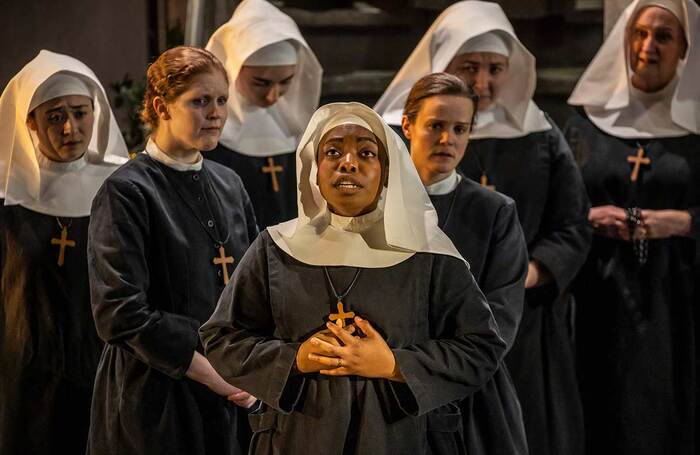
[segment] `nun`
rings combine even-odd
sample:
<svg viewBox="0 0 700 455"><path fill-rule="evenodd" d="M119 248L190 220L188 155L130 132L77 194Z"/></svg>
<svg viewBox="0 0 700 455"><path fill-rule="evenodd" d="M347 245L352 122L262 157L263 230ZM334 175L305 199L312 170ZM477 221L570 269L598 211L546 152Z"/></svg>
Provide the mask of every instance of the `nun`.
<svg viewBox="0 0 700 455"><path fill-rule="evenodd" d="M445 454L466 453L458 400L482 387L496 371L505 347L491 312L466 263L447 236L437 227L437 215L401 139L370 108L358 103L337 103L324 106L315 113L299 146L297 158L298 218L263 231L242 259L210 320L199 330L209 359L225 380L244 388L263 402L249 418L255 434L251 443L252 454Z"/></svg>
<svg viewBox="0 0 700 455"><path fill-rule="evenodd" d="M450 6L438 17L380 99L375 109L391 124L399 124L404 103L413 83L430 72L443 71L459 76L472 86L479 98L476 120L470 139L469 150L458 166L465 176L514 199L528 248L529 261L522 321L506 361L521 402L530 452L536 454L580 454L583 450L583 420L576 375L571 320L574 309L569 286L585 260L591 242L591 231L587 221L589 203L580 173L562 133L553 122L532 100L536 84L535 59L518 39L510 23L499 5L491 2L463 1Z"/></svg>
<svg viewBox="0 0 700 455"><path fill-rule="evenodd" d="M102 344L97 335L91 313L87 261L87 236L91 203L101 183L129 157L100 81L86 65L71 57L43 50L15 75L6 87L0 99L0 174L2 178L0 214L0 414L0 453L8 454L84 453L87 439L92 388Z"/></svg>
<svg viewBox="0 0 700 455"><path fill-rule="evenodd" d="M206 48L221 60L231 81L228 97L228 118L221 135L219 146L207 154L207 158L233 169L242 179L253 205L258 225L261 229L296 217L296 200L295 151L302 134L320 99L322 68L292 19L267 1L259 0L244 0L237 8L229 22L220 27L211 37Z"/></svg>
<svg viewBox="0 0 700 455"><path fill-rule="evenodd" d="M698 29L700 22L700 9L695 2L682 0L636 0L628 6L579 81L568 102L576 107L564 131L580 164L592 206L588 218L595 234L591 253L576 282L575 293L578 302L577 352L589 453L612 452L622 454L695 454L696 363L693 320L700 226L700 103Z"/></svg>

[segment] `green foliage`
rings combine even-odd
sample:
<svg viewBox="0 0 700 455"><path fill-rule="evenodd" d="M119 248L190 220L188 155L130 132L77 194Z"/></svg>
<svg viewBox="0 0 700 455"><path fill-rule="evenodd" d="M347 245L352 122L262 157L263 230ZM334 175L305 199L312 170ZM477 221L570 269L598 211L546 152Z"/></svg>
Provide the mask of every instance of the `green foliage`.
<svg viewBox="0 0 700 455"><path fill-rule="evenodd" d="M121 114L120 117L124 121L120 123L121 130L128 148L130 152L141 147L145 140L145 132L139 116L142 104L145 87L145 80L136 81L131 79L127 73L121 81L111 84L111 89L115 92L114 103L114 109Z"/></svg>

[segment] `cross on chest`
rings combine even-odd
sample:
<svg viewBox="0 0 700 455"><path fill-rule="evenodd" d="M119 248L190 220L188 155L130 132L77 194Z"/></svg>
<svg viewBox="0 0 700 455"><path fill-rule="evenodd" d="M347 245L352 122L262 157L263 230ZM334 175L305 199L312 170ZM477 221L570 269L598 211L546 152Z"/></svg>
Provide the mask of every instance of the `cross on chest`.
<svg viewBox="0 0 700 455"><path fill-rule="evenodd" d="M219 251L219 256L213 258L213 263L222 267L224 285L228 284L229 281L228 264L233 264L234 260L232 256L226 256L224 246L220 245L218 249Z"/></svg>
<svg viewBox="0 0 700 455"><path fill-rule="evenodd" d="M284 170L283 166L275 164L273 157L268 157L267 160L268 165L262 167L262 172L270 174L272 183L273 191L278 193L280 190L279 182L277 176L277 172L283 172Z"/></svg>
<svg viewBox="0 0 700 455"><path fill-rule="evenodd" d="M627 159L628 163L634 163L631 173L630 178L631 182L636 182L638 178L640 167L642 165L651 165L651 159L647 157L644 157L645 150L640 146L637 150L637 154L628 156Z"/></svg>
<svg viewBox="0 0 700 455"><path fill-rule="evenodd" d="M355 313L351 311L349 312L345 312L343 307L343 303L340 299L337 303L337 313L331 313L329 316L329 320L333 321L338 327L343 328L345 327L345 319L351 319L355 317Z"/></svg>
<svg viewBox="0 0 700 455"><path fill-rule="evenodd" d="M57 260L58 266L63 266L65 259L65 247L75 247L76 243L74 240L68 240L68 231L66 226L63 225L60 239L56 238L51 238L51 245L59 245L60 249L59 248L58 262Z"/></svg>
<svg viewBox="0 0 700 455"><path fill-rule="evenodd" d="M480 180L480 185L492 191L495 191L495 186L491 185L488 185L488 178L486 174L484 173L482 173Z"/></svg>

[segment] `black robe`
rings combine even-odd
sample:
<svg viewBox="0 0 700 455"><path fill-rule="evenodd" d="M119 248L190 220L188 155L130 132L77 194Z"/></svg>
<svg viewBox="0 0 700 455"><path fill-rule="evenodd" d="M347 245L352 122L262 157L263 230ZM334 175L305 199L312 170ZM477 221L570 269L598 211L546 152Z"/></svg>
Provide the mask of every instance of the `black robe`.
<svg viewBox="0 0 700 455"><path fill-rule="evenodd" d="M255 212L257 222L260 230L297 217L296 160L296 155L295 151L272 157L275 167L280 166L284 169L276 174L279 192L274 191L272 175L269 171L269 157L261 158L248 156L229 149L219 143L216 149L203 153L204 157L233 169L240 177L249 196Z"/></svg>
<svg viewBox="0 0 700 455"><path fill-rule="evenodd" d="M573 303L569 291L571 282L584 262L590 246L591 232L587 219L589 204L582 178L561 131L548 119L554 128L511 139L473 139L459 167L467 177L479 182L484 171L496 190L514 199L528 248L530 260L536 260L552 274L553 281L543 286L526 290L522 320L514 344L506 358L521 403L530 453L540 455L575 455L583 453L583 419L576 377L572 327Z"/></svg>
<svg viewBox="0 0 700 455"><path fill-rule="evenodd" d="M580 381L586 421L588 453L647 454L689 454L694 453L695 368L693 309L697 302L693 297L693 266L700 239L700 135L650 140L621 139L600 131L579 108L569 121L566 132L579 161L592 206L611 205L626 208L689 210L692 218L692 232L689 238L675 237L648 241L648 259L645 265L639 266L630 242L595 236L590 256L576 281L575 294L577 301L577 339ZM626 157L635 155L640 144L652 163L641 167L636 184L630 181L631 166Z"/></svg>
<svg viewBox="0 0 700 455"><path fill-rule="evenodd" d="M437 211L440 226L470 265L470 270L487 300L506 343L511 346L515 338L522 313L528 263L527 246L518 219L514 200L497 192L491 191L464 177L453 192L443 195L430 195L431 200ZM520 404L505 362L501 362L500 368L484 387L464 400L461 404L467 453L482 454L517 455L528 454L528 449Z"/></svg>
<svg viewBox="0 0 700 455"><path fill-rule="evenodd" d="M493 375L504 352L505 345L483 295L463 262L453 257L419 253L392 267L363 269L345 302L346 307L369 321L387 340L406 383L359 377L331 377L318 374L294 374L292 370L298 348L310 335L321 329L329 313L334 312L336 303L322 267L303 264L282 251L265 230L250 248L223 294L213 316L200 330L208 358L226 380L249 391L262 400L263 404L250 418L254 434L251 444L251 454L429 454L466 454L461 435L462 422L457 400L478 389ZM328 267L335 288L346 290L356 272L355 267Z"/></svg>
<svg viewBox="0 0 700 455"><path fill-rule="evenodd" d="M229 233L224 243L226 254L234 258L234 264L228 266L230 272L240 260L257 231L251 205L239 178L229 169L205 160L201 171L176 171L144 154L140 154L107 179L93 202L88 247L93 312L99 335L107 344L100 360L94 390L88 453L97 455L135 453L152 455L163 454L238 454L242 451L236 439L235 428L244 415L234 404L185 376L195 350L201 351L197 330L212 314L223 287L222 267L213 263L213 258L220 255L216 244ZM216 242L205 231L204 225L215 238Z"/></svg>
<svg viewBox="0 0 700 455"><path fill-rule="evenodd" d="M0 268L1 272L0 303L0 453L7 455L21 454L84 453L87 439L92 388L102 344L96 333L90 306L86 253L89 217L69 218L44 215L19 206L4 206L4 201L0 199ZM51 243L52 239L61 239L59 220L67 229L67 239L76 243L65 247L63 265L58 265L60 247Z"/></svg>

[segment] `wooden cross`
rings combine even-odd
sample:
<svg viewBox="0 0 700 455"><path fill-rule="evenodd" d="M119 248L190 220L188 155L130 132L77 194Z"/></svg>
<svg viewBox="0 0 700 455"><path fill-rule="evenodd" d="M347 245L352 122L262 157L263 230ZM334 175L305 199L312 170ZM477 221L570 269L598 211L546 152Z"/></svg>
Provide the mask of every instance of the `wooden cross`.
<svg viewBox="0 0 700 455"><path fill-rule="evenodd" d="M63 225L60 239L54 238L51 239L51 245L59 245L60 247L58 258L58 266L63 266L65 258L65 247L75 247L76 243L74 240L68 240L68 234L67 227Z"/></svg>
<svg viewBox="0 0 700 455"><path fill-rule="evenodd" d="M277 177L277 172L283 172L284 170L283 166L279 165L275 165L273 157L268 157L267 160L268 165L262 167L262 172L271 174L272 183L273 191L278 193L280 190L279 183Z"/></svg>
<svg viewBox="0 0 700 455"><path fill-rule="evenodd" d="M627 161L634 164L631 174L630 179L632 182L636 182L638 178L639 171L642 164L647 165L651 165L651 159L647 157L644 157L644 149L640 146L637 151L637 155L633 156L631 155L627 157Z"/></svg>
<svg viewBox="0 0 700 455"><path fill-rule="evenodd" d="M484 173L482 173L480 181L481 186L482 186L492 191L495 191L495 186L491 185L488 185L488 178L486 174Z"/></svg>
<svg viewBox="0 0 700 455"><path fill-rule="evenodd" d="M329 320L334 321L337 326L341 328L345 328L345 319L350 319L355 317L355 313L351 311L349 312L345 312L343 307L343 303L340 299L337 303L337 309L338 313L331 313L329 316Z"/></svg>
<svg viewBox="0 0 700 455"><path fill-rule="evenodd" d="M224 246L220 244L219 249L219 256L213 258L213 264L222 266L224 285L228 284L229 280L229 275L228 271L227 264L233 264L234 260L232 256L226 256Z"/></svg>

